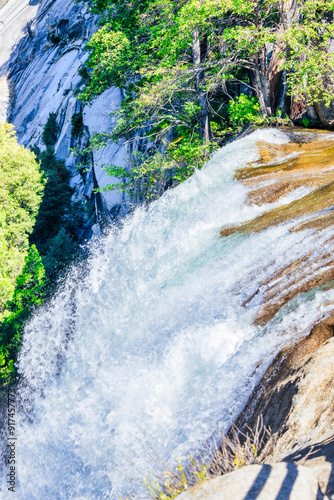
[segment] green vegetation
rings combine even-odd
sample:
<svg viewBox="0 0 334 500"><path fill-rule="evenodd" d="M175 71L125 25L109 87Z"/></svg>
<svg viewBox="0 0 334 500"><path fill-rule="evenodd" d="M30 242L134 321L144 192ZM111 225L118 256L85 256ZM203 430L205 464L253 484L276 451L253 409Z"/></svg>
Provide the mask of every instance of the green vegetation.
<svg viewBox="0 0 334 500"><path fill-rule="evenodd" d="M69 173L63 161L57 160L54 151L54 146L57 140L59 127L57 123L55 114L51 113L45 126L43 134L43 140L47 147L45 151L40 152L38 148L33 149L39 161L45 181L45 188L43 200L40 207L33 232L29 241L36 246L42 258L47 277L53 280L57 278L60 272L68 266L78 255L78 230L84 225L85 206L82 202L73 203L71 199L73 192L69 184Z"/></svg>
<svg viewBox="0 0 334 500"><path fill-rule="evenodd" d="M15 377L15 362L21 346L24 325L36 307L42 303L52 284L73 259L78 258L78 232L84 223L85 207L83 203L72 203L71 199L73 192L69 185L69 174L63 161L59 161L55 156L54 147L58 137L59 129L55 114L51 112L43 132L43 140L47 148L42 153L36 146L30 151L17 144L12 126L0 123L0 176L1 180L0 193L1 198L0 217L0 355L0 385L8 385ZM80 121L77 117L76 130L80 129Z"/></svg>
<svg viewBox="0 0 334 500"><path fill-rule="evenodd" d="M13 297L16 281L22 270L29 247L29 236L32 232L43 194L44 185L41 172L33 153L18 145L12 126L0 123L0 197L1 201L0 212L0 224L1 228L0 237L0 319L2 318L6 305Z"/></svg>
<svg viewBox="0 0 334 500"><path fill-rule="evenodd" d="M260 121L260 107L256 98L252 97L250 98L243 94L241 94L235 101L231 101L229 107L229 113L231 122L236 126L241 125L252 123L256 123Z"/></svg>
<svg viewBox="0 0 334 500"><path fill-rule="evenodd" d="M90 102L111 86L122 87L125 97L121 110L115 113L118 119L114 132L96 138L91 147L102 147L108 137L114 140L139 144L139 155L133 159L133 166L123 170L110 165L107 172L124 180L118 184L111 185L111 189L127 190L132 197L141 192L149 200L159 195L161 189L182 181L203 164L211 152L247 124L275 123L289 111L287 95L293 96L295 102L302 101L304 105L324 101L327 105L334 96L334 55L328 48L334 33L334 27L329 14L334 11L334 0L299 0L289 8L284 0L178 0L171 2L164 0L127 0L126 4L120 0L88 0L93 10L103 14L100 29L92 37L88 45L89 57L86 65L85 84L79 98L84 102Z"/></svg>
<svg viewBox="0 0 334 500"><path fill-rule="evenodd" d="M45 125L43 132L43 136L42 136L44 144L48 147L53 147L56 143L57 142L59 129L55 113L50 113L49 117Z"/></svg>
<svg viewBox="0 0 334 500"><path fill-rule="evenodd" d="M5 316L0 325L0 385L6 385L12 381L15 374L15 369L14 364L21 346L24 323L29 319L34 309L42 303L45 295L45 291L46 283L44 266L35 245L32 245L25 260L25 264L21 273L16 280L16 286L12 300L7 303Z"/></svg>
<svg viewBox="0 0 334 500"><path fill-rule="evenodd" d="M29 236L32 232L42 198L44 186L42 175L34 154L17 143L12 125L0 124L0 176L1 180L0 191L1 202L0 213L0 333L0 383L4 384L9 383L15 373L14 365L21 342L23 324L35 306L41 302L43 296L44 278L44 269L37 250L34 246L29 247Z"/></svg>
<svg viewBox="0 0 334 500"><path fill-rule="evenodd" d="M169 144L164 153L158 151L154 154L134 153L131 168L121 167L114 165L110 165L104 169L111 176L124 179L124 181L109 185L101 190L106 191L116 189L126 192L137 202L151 201L163 193L165 186L173 186L185 180L192 175L195 169L199 169L203 166L208 155L216 148L216 144L212 143L205 144L196 137L191 138L188 130L185 130L183 134Z"/></svg>
<svg viewBox="0 0 334 500"><path fill-rule="evenodd" d="M75 113L72 116L71 122L72 128L71 132L73 137L77 138L82 136L84 129L83 119L83 115L82 110L81 112Z"/></svg>

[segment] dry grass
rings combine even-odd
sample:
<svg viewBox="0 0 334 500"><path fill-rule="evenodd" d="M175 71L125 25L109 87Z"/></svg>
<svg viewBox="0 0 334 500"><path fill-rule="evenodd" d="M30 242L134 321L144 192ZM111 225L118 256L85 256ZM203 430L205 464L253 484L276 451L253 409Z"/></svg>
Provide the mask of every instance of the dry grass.
<svg viewBox="0 0 334 500"><path fill-rule="evenodd" d="M195 457L189 457L185 463L178 461L175 467L171 468L162 461L157 464L156 456L154 461L161 473L157 475L150 473L144 476L143 481L148 495L155 500L168 500L173 499L196 484L214 477L228 473L250 464L258 464L270 461L274 451L275 443L269 430L264 426L262 417L259 417L254 430L249 429L246 433L240 432L236 426L232 426L228 434L223 436L220 443L215 442L212 446L204 448L203 452ZM139 494L133 493L126 500L140 498Z"/></svg>

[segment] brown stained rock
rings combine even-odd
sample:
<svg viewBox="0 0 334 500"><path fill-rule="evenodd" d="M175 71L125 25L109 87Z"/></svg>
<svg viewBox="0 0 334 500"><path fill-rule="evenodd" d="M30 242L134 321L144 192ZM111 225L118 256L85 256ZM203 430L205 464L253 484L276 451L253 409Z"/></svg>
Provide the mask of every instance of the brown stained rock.
<svg viewBox="0 0 334 500"><path fill-rule="evenodd" d="M333 158L334 146L333 141L325 140L315 140L312 142L290 142L280 145L275 144L273 145L264 141L260 141L256 144L258 145L260 158L256 162L252 162L245 167L236 172L236 178L241 181L252 180L258 183L260 179L262 180L288 175L293 175L298 172L302 175L314 171L318 172L326 168L333 166Z"/></svg>
<svg viewBox="0 0 334 500"><path fill-rule="evenodd" d="M324 229L333 225L334 225L334 211L331 211L303 222L299 224L292 229L293 232L300 231L306 229Z"/></svg>
<svg viewBox="0 0 334 500"><path fill-rule="evenodd" d="M311 332L308 336L297 343L286 347L279 353L270 366L261 381L255 389L246 407L238 419L236 425L242 430L247 426L254 428L259 415L263 415L265 425L270 427L273 432L280 430L284 432L285 423L291 407L293 395L296 393L297 387L296 383L300 366L303 360L311 355L324 343L333 337L334 327L334 314L323 320L314 326Z"/></svg>
<svg viewBox="0 0 334 500"><path fill-rule="evenodd" d="M288 221L301 215L310 215L331 205L333 198L326 195L333 190L334 174L334 142L327 140L315 140L311 142L307 142L309 135L304 137L301 131L297 143L296 134L292 134L293 141L280 145L272 145L263 141L258 142L260 159L235 173L235 178L250 188L248 198L248 203L255 203L259 205L276 201L298 187L304 186L315 188L313 192L299 200L267 212L256 219L237 226L231 226L222 229L221 236L228 236L236 232L257 232L277 224Z"/></svg>
<svg viewBox="0 0 334 500"><path fill-rule="evenodd" d="M298 172L275 180L274 184L270 185L265 184L262 188L259 184L254 185L254 181L251 183L247 180L244 184L249 185L251 184L251 189L248 193L247 198L247 204L252 205L254 204L260 206L267 203L272 203L276 202L294 190L302 186L315 189L330 183L334 181L334 169L332 170L326 170L315 173L313 172L309 174L305 173L302 174Z"/></svg>
<svg viewBox="0 0 334 500"><path fill-rule="evenodd" d="M259 232L273 226L296 219L301 216L310 216L333 205L334 195L334 181L325 186L315 190L305 196L290 203L270 210L250 221L239 225L223 228L220 233L223 238L237 232L246 234Z"/></svg>
<svg viewBox="0 0 334 500"><path fill-rule="evenodd" d="M320 231L331 226L334 221L334 144L332 140L323 140L321 133L310 141L310 135L300 130L297 133L290 131L291 142L281 145L273 145L263 142L258 143L260 159L237 172L236 178L250 188L247 202L261 204L275 202L293 190L301 186L313 188L312 192L293 202L271 209L254 219L241 224L223 228L220 233L223 238L236 233L250 234L262 231L273 226L287 222L296 221L290 230L294 232L309 229ZM333 258L334 238L329 238L320 249L316 248L303 257L289 263L284 269L280 269L266 282L260 283L258 291L243 302L245 307L260 291L263 296L263 305L257 315L255 322L262 325L274 317L278 310L299 293L304 293L334 280L334 262ZM307 219L302 222L298 221L299 216Z"/></svg>
<svg viewBox="0 0 334 500"><path fill-rule="evenodd" d="M308 336L294 345L288 346L279 353L254 391L236 425L244 432L247 427L255 428L258 417L262 415L266 426L270 427L276 441L274 461L284 459L297 462L310 468L317 478L326 499L334 499L334 314L316 324ZM261 157L259 161L237 172L236 177L249 188L248 203L273 203L301 185L313 188L312 192L295 201L267 211L255 219L239 225L222 229L221 236L227 236L237 233L251 234L288 221L293 222L292 231L312 230L321 231L331 227L334 221L334 145L332 141L297 142L293 141L282 146L259 143ZM334 288L334 237L330 236L320 247L309 250L301 257L275 272L268 281L260 284L258 290L244 302L245 308L259 292L263 297L263 306L256 317L256 323L264 324L274 317L280 308L298 294L310 291L320 286L322 290ZM334 312L334 304L325 304L332 307ZM303 222L297 221L303 215Z"/></svg>
<svg viewBox="0 0 334 500"><path fill-rule="evenodd" d="M327 289L334 287L334 260L329 261L321 255L318 263L318 268L314 266L308 269L307 264L307 257L300 259L286 268L284 272L279 275L279 273L275 274L269 283L266 283L267 289L264 295L264 305L260 308L255 320L255 324L263 325L273 318L280 308L286 304L298 294L307 292L314 289L327 284ZM270 282L275 284L270 286Z"/></svg>

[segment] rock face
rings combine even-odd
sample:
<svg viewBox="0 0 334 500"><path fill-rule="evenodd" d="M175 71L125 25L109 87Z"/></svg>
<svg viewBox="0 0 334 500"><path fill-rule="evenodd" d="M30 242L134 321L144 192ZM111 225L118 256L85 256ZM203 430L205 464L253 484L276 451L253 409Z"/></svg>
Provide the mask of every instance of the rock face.
<svg viewBox="0 0 334 500"><path fill-rule="evenodd" d="M300 138L292 131L290 143L277 146L259 142L260 157L258 161L237 172L236 176L248 189L248 202L258 204L272 203L287 196L287 201L282 206L268 210L256 218L238 225L226 227L221 231L222 238L235 233L243 234L256 233L285 223L292 235L304 231L306 247L307 232L318 235L317 243L302 256L296 254L267 280L263 281L256 291L242 302L244 307L249 307L257 301L261 306L254 320L255 324L268 326L278 314L284 314L284 308L293 308L301 297L308 300L332 289L334 284L333 237L333 191L334 187L333 166L333 145L327 132L320 133L313 144L302 139L303 132L299 130ZM254 429L258 418L262 415L265 425L269 427L276 442L274 456L270 455L270 461L279 462L283 460L308 467L316 478L326 498L334 498L334 337L334 303L330 298L324 307L318 307L313 316L313 323L303 324L302 315L297 326L292 327L298 342L285 347L274 360L253 392L246 407L236 422L236 426L243 432L248 428ZM291 190L301 188L303 192L300 198L291 202L288 198ZM325 234L325 240L320 244L319 234ZM269 445L263 451L263 457L268 456ZM287 334L291 327L287 322L286 328ZM283 155L290 155L284 161Z"/></svg>
<svg viewBox="0 0 334 500"><path fill-rule="evenodd" d="M77 167L78 159L73 156L70 149L75 147L81 149L86 148L90 136L96 132L108 131L113 127L114 119L109 115L121 104L121 92L117 89L111 89L107 91L89 107L84 108L75 96L82 84L82 79L78 72L87 57L85 49L86 43L97 28L97 17L90 13L87 3L64 0L44 0L40 2L36 0L8 0L0 4L0 119L12 121L16 128L19 141L26 146L36 145L43 149L42 136L44 126L51 112L56 113L60 131L59 138L54 150L58 158L65 160L67 168L71 171L72 185L75 189L75 199L85 198L95 202L97 211L105 215L123 202L123 196L115 192L102 193L95 197L92 188L103 188L112 180L106 174L102 167L110 163L121 165L128 159L126 149L113 144L100 153L92 154L86 171L79 173ZM76 138L72 129L72 117L82 113L83 122L83 134Z"/></svg>
<svg viewBox="0 0 334 500"><path fill-rule="evenodd" d="M199 484L188 491L178 496L178 500L271 500L316 500L322 498L317 481L310 471L305 467L296 465L292 463L280 463L272 465L251 465L230 473Z"/></svg>
<svg viewBox="0 0 334 500"><path fill-rule="evenodd" d="M14 47L18 44L21 38L24 34L26 25L37 15L38 7L38 2L32 2L28 0L23 0L19 2L13 1L9 2L2 0L0 2L0 69L0 120L5 122L9 105L9 97L10 91L7 76L9 69L10 56Z"/></svg>
<svg viewBox="0 0 334 500"><path fill-rule="evenodd" d="M316 107L317 113L322 124L327 128L334 128L334 104L333 99L328 106L323 102L316 103ZM328 88L332 91L333 87L332 79L329 77L325 83ZM334 41L332 40L328 50L329 53L332 54L334 53Z"/></svg>

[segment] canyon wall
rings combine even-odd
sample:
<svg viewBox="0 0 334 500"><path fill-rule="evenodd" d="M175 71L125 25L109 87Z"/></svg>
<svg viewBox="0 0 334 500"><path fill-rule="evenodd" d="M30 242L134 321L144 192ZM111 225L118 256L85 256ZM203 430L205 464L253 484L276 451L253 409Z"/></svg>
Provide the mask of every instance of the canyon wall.
<svg viewBox="0 0 334 500"><path fill-rule="evenodd" d="M70 151L75 148L82 150L88 145L89 138L95 133L111 131L114 123L111 113L120 106L122 97L120 89L109 89L90 106L83 107L76 97L83 82L78 72L87 57L85 49L86 43L97 28L98 18L90 12L86 3L63 0L24 0L20 2L16 0L0 1L0 120L12 122L16 129L19 141L27 147L36 145L43 151L42 133L50 113L56 113L60 134L54 150L58 158L64 160L71 173L71 184L74 189L74 199L84 198L95 204L98 219L108 218L109 214L118 213L123 206L123 195L109 191L95 195L92 189L105 187L112 181L102 167L109 164L123 165L127 158L126 147L111 143L101 151L96 151L89 155L89 160L85 169L80 171L77 167L81 160ZM73 132L72 115L83 116L83 133L77 138Z"/></svg>

